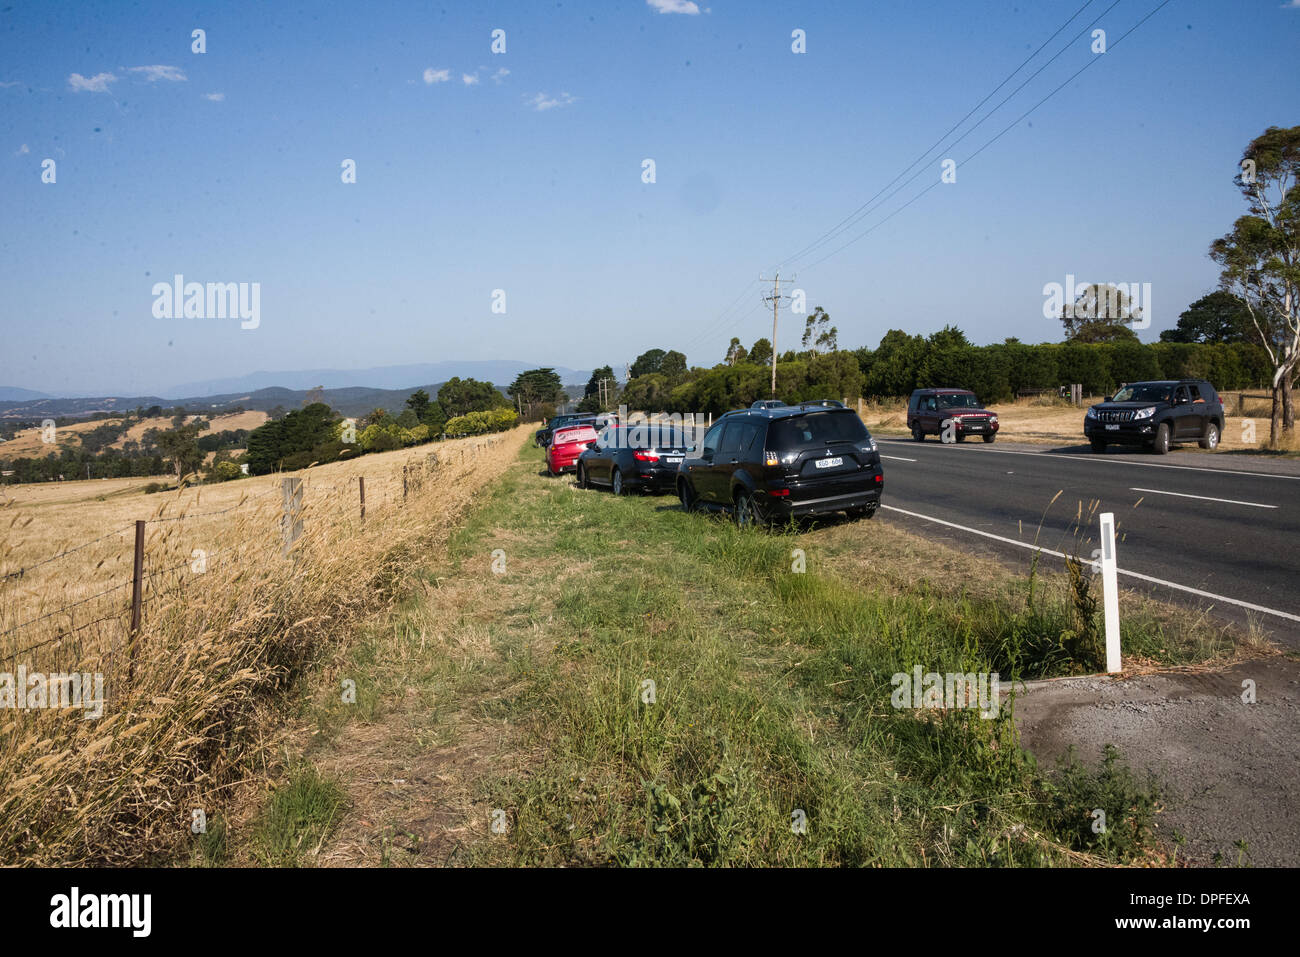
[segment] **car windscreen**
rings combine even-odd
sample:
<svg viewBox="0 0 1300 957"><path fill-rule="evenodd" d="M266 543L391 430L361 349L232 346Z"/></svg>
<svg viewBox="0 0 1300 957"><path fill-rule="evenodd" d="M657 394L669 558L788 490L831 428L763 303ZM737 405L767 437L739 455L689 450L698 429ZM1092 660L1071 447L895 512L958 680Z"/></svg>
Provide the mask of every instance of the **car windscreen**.
<svg viewBox="0 0 1300 957"><path fill-rule="evenodd" d="M580 442L587 442L596 440L596 431L589 426L580 426L578 427L562 428L556 431L554 438L554 444L559 445Z"/></svg>
<svg viewBox="0 0 1300 957"><path fill-rule="evenodd" d="M1112 401L1117 402L1169 402L1171 387L1166 384L1137 384L1122 388L1113 396Z"/></svg>
<svg viewBox="0 0 1300 957"><path fill-rule="evenodd" d="M976 396L969 394L938 394L937 399L938 407L942 409L977 409L981 407Z"/></svg>
<svg viewBox="0 0 1300 957"><path fill-rule="evenodd" d="M845 441L862 441L869 437L868 431L857 415L850 410L828 410L776 420L770 425L766 448L774 450L794 449Z"/></svg>

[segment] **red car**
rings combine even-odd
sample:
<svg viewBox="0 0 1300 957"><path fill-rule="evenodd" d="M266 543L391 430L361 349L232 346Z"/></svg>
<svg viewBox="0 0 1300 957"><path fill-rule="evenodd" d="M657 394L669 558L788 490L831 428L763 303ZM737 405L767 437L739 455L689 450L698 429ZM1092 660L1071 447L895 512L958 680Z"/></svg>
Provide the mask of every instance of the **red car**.
<svg viewBox="0 0 1300 957"><path fill-rule="evenodd" d="M575 469L578 457L586 448L588 444L596 440L598 434L589 424L572 427L562 427L555 432L547 449L547 461L550 474L556 476Z"/></svg>

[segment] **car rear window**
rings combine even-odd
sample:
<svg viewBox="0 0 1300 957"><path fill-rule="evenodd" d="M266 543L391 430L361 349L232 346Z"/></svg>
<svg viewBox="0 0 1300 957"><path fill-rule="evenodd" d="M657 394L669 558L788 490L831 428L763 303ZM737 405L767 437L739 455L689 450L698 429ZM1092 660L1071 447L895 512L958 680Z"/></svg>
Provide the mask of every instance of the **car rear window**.
<svg viewBox="0 0 1300 957"><path fill-rule="evenodd" d="M865 426L855 413L850 410L826 410L774 421L769 428L767 447L772 450L801 448L843 441L858 441L868 438L869 434Z"/></svg>
<svg viewBox="0 0 1300 957"><path fill-rule="evenodd" d="M554 444L567 444L577 442L595 441L596 435L594 428L587 426L561 428L554 433Z"/></svg>

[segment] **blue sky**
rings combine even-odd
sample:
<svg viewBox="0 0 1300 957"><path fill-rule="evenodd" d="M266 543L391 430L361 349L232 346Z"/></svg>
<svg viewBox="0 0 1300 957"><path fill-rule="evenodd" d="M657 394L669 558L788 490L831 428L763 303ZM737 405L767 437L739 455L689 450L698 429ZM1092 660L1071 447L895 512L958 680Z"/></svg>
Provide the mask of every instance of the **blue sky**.
<svg viewBox="0 0 1300 957"><path fill-rule="evenodd" d="M684 349L693 365L717 363L733 333L747 344L771 331L758 277L778 268L832 315L842 346L875 345L889 327L925 334L954 322L976 342L1059 339L1059 325L1042 318L1043 284L1081 278L1152 283L1152 339L1217 280L1205 249L1244 210L1230 181L1244 144L1268 126L1300 124L1300 4L1283 0L1172 0L1123 41L1115 42L1161 0L1094 0L1037 58L955 134L959 136L1060 48L1066 52L958 145L929 154L919 177L858 226L802 260L788 258L840 222L910 164L1078 10L1084 0L788 3L662 0L437 4L13 3L0 14L0 383L55 393L135 393L266 369L346 368L455 359L509 359L582 368L627 363L649 347ZM180 273L189 281L261 283L259 328L228 319L154 318L152 285ZM937 181L943 157L958 160L957 183L938 185L847 249L816 262ZM964 160L1090 60L1082 74L970 162ZM1110 49L1098 57L1084 28L1100 15ZM795 347L799 329L785 316L778 346ZM342 160L356 160L357 183L340 182ZM193 29L205 29L207 53L191 52ZM506 291L506 314L491 312L493 289ZM491 53L492 30L505 30L506 53ZM805 30L807 53L791 52L793 29ZM45 158L56 161L56 183L40 181ZM656 183L641 182L645 158L655 160Z"/></svg>

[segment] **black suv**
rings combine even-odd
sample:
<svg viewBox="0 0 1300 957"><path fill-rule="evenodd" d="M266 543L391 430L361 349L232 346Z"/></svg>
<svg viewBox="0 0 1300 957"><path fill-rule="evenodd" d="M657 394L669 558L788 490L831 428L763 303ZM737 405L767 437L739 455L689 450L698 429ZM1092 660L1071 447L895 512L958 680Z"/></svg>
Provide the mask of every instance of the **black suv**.
<svg viewBox="0 0 1300 957"><path fill-rule="evenodd" d="M678 470L677 492L685 510L722 509L733 511L737 525L781 521L791 517L845 511L851 518L871 517L879 507L884 479L876 443L854 411L811 402L798 405L728 412L709 428L698 448L687 455Z"/></svg>
<svg viewBox="0 0 1300 957"><path fill-rule="evenodd" d="M1104 452L1109 444L1143 446L1158 454L1167 454L1172 442L1196 440L1202 449L1213 450L1218 446L1224 423L1223 405L1215 389L1207 381L1186 379L1132 383L1125 386L1104 401L1089 408L1084 419L1084 431L1094 452Z"/></svg>

